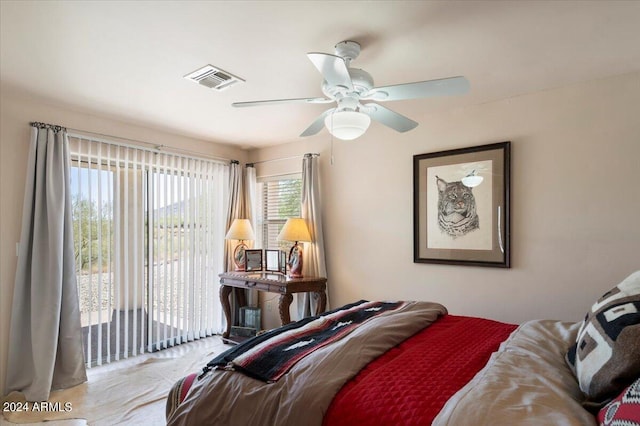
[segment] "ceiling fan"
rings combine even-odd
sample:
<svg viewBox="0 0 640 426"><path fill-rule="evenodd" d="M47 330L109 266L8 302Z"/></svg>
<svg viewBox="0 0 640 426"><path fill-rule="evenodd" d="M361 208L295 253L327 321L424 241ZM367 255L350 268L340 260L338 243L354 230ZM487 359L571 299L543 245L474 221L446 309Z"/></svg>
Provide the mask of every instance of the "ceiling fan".
<svg viewBox="0 0 640 426"><path fill-rule="evenodd" d="M361 45L354 41L342 41L335 46L335 55L315 52L306 54L323 76L322 90L326 97L282 99L232 103L233 107L242 107L289 103L337 103L336 107L326 110L299 136L303 137L317 134L325 125L330 133L337 138L347 140L354 139L364 134L373 119L399 132L406 132L416 127L418 123L374 102L360 102L364 101L375 101L380 102L440 96L465 94L469 89L469 81L461 76L388 86L374 87L371 75L364 70L350 67L350 62L359 56Z"/></svg>

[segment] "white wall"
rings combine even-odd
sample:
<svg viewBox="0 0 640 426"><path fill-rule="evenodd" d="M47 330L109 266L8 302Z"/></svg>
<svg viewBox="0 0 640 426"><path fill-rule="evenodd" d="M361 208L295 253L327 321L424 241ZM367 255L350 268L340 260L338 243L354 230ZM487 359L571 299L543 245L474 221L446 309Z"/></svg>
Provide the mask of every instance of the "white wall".
<svg viewBox="0 0 640 426"><path fill-rule="evenodd" d="M139 127L51 105L40 99L33 99L28 95L3 86L0 94L0 278L0 386L2 394L6 393L5 385L7 354L9 343L9 328L16 264L16 244L20 239L21 221L25 177L30 131L29 121L39 121L94 132L185 149L204 154L245 161L247 153L235 147L187 138L159 131Z"/></svg>
<svg viewBox="0 0 640 426"><path fill-rule="evenodd" d="M334 142L334 166L330 165L330 139L326 131L300 142L252 151L249 160L256 161L314 152L320 152L324 223L330 298L333 307L359 299L416 299L442 302L454 314L486 317L516 323L535 318L550 318L578 321L601 294L640 267L640 187L637 182L640 168L640 73L626 75L518 97L440 114L412 118L420 122L419 128L405 134L398 134L376 123L360 140ZM512 140L512 269L506 269L412 263L413 224L412 155ZM301 160L258 164L258 175L300 171Z"/></svg>

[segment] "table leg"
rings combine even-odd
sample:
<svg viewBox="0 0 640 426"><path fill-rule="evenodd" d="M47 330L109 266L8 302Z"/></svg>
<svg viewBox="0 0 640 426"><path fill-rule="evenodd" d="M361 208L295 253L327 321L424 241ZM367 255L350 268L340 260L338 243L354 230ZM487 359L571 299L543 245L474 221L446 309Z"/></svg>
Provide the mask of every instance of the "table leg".
<svg viewBox="0 0 640 426"><path fill-rule="evenodd" d="M321 291L323 292L317 292L318 298L319 299L317 305L315 314L316 316L321 314L325 312L326 308L326 302L327 298L326 295L326 291Z"/></svg>
<svg viewBox="0 0 640 426"><path fill-rule="evenodd" d="M289 308L292 302L293 298L292 294L288 293L284 293L286 294L281 294L279 301L279 311L282 324L283 326L291 322Z"/></svg>
<svg viewBox="0 0 640 426"><path fill-rule="evenodd" d="M242 288L238 288L236 287L233 292L235 296L237 303L237 307L242 307L247 306L246 299L246 289Z"/></svg>
<svg viewBox="0 0 640 426"><path fill-rule="evenodd" d="M221 337L225 338L225 339L229 337L231 328L231 308L230 304L229 297L233 288L234 287L222 285L221 284L219 294L220 300L225 315L226 321L226 330Z"/></svg>

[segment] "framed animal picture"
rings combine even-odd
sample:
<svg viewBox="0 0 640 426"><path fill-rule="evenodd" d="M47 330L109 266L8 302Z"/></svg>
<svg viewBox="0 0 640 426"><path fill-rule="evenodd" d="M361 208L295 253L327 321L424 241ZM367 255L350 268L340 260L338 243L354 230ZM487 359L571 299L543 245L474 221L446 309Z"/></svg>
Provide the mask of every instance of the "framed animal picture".
<svg viewBox="0 0 640 426"><path fill-rule="evenodd" d="M414 262L497 267L510 268L510 175L511 141L417 155L413 156L414 186Z"/></svg>

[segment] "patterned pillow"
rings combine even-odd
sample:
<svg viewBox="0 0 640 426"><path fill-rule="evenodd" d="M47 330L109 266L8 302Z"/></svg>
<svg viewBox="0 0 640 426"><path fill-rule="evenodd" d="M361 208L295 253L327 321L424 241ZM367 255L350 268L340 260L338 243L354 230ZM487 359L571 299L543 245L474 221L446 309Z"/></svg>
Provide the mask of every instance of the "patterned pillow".
<svg viewBox="0 0 640 426"><path fill-rule="evenodd" d="M640 426L640 377L632 385L627 388L616 398L599 411L597 418L600 425L607 426L623 425L628 426Z"/></svg>
<svg viewBox="0 0 640 426"><path fill-rule="evenodd" d="M587 314L577 336L576 344L572 346L567 354L567 361L576 374L581 389L593 402L601 402L614 397L640 375L640 271L637 271L601 297Z"/></svg>

